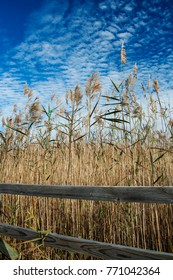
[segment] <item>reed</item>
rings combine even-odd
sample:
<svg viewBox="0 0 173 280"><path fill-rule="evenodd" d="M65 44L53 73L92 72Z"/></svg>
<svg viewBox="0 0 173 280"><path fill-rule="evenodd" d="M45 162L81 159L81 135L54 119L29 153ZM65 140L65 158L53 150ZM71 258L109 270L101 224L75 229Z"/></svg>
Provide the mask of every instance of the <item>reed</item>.
<svg viewBox="0 0 173 280"><path fill-rule="evenodd" d="M2 118L3 131L0 132L0 181L5 182L33 184L89 185L122 186L170 186L173 182L173 153L172 146L173 132L172 109L164 107L161 97L159 81L154 80L152 90L150 78L148 80L148 85L142 82L141 90L147 105L143 107L138 96L135 92L138 85L138 68L136 64L132 72L119 86L112 80L112 94L102 95L98 74L94 73L86 83L85 95L78 84L74 90L67 91L65 96L66 108L55 96L51 97L50 103L47 108L41 105L39 98L34 98L32 90L25 86L24 93L27 98L26 105L21 112L15 104L12 115L7 118ZM112 243L148 249L159 250L167 252L173 252L172 238L173 234L173 225L172 221L173 211L173 205L156 205L152 204L100 202L86 201L58 200L51 198L19 197L14 195L3 195L2 221L10 224L79 237ZM30 242L26 243L10 240L11 244L21 252L21 259L87 259L88 257L81 255L34 245ZM126 52L123 44L121 51L121 63L126 63ZM101 99L104 106L99 104Z"/></svg>

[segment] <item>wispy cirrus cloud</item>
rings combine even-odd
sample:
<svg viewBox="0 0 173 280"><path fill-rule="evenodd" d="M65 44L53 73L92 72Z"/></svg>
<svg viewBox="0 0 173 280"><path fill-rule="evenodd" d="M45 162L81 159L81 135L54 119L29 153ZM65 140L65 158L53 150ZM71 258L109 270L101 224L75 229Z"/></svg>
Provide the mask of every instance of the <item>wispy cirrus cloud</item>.
<svg viewBox="0 0 173 280"><path fill-rule="evenodd" d="M23 85L27 81L37 94L38 93L43 101L50 97L52 90L54 90L60 95L64 95L66 88L73 87L78 83L83 86L91 74L96 71L100 72L100 77L103 84L103 90L106 91L110 85L110 78L118 80L118 73L120 69L120 50L122 41L124 41L127 53L128 64L124 68L127 73L131 72L134 62L138 64L140 80L148 78L148 74L151 74L153 78L159 77L160 83L165 87L172 87L171 80L173 72L172 66L173 62L172 48L173 26L171 19L173 12L171 7L169 1L153 0L152 3L146 0L141 2L133 0L129 1L125 0L85 1L69 1L51 0L44 2L42 6L31 14L26 21L23 41L19 44L10 48L9 51L5 51L2 66L0 66L0 75L1 79L0 86L2 103L7 109L7 101L12 100L11 103L22 99ZM4 41L4 47L8 42L8 38L3 35Z"/></svg>

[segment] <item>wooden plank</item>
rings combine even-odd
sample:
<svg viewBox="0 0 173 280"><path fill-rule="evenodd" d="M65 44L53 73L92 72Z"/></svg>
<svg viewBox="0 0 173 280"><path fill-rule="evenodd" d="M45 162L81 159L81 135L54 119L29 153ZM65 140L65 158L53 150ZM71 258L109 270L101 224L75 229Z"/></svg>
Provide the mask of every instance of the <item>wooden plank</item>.
<svg viewBox="0 0 173 280"><path fill-rule="evenodd" d="M45 233L40 233L30 229L0 223L0 234L3 235L12 237L17 239L26 241L30 240L35 240L35 242L39 244L43 243L46 246L75 252L85 254L106 260L112 259L119 260L173 260L173 254L154 251L135 248L124 246L100 242L67 236L54 233L44 234Z"/></svg>
<svg viewBox="0 0 173 280"><path fill-rule="evenodd" d="M164 187L166 186L160 187L124 187L108 186L110 187L104 186L70 186L48 185L12 184L6 183L0 183L0 193L13 194L21 195L38 196L59 198L70 199L96 200L108 201L123 202L130 202L153 203L173 203L173 186Z"/></svg>

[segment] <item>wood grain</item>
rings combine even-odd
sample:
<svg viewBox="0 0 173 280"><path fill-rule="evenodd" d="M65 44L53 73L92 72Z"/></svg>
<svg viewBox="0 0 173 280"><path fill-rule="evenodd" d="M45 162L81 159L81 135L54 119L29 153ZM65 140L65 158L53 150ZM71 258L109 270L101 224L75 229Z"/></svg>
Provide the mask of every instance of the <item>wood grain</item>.
<svg viewBox="0 0 173 280"><path fill-rule="evenodd" d="M173 203L173 186L164 187L166 186L156 187L136 187L130 186L132 187L100 186L69 186L51 185L13 184L4 183L0 183L0 193L12 194L21 195L38 196L59 198L68 199L96 200L104 201L127 202L155 203Z"/></svg>
<svg viewBox="0 0 173 280"><path fill-rule="evenodd" d="M100 242L67 236L54 233L44 234L45 233L40 233L30 229L0 223L0 234L12 237L21 240L28 241L35 240L35 243L39 244L43 243L43 245L64 250L85 254L106 260L112 259L113 260L173 260L173 254L166 253L154 251L135 248L124 246Z"/></svg>

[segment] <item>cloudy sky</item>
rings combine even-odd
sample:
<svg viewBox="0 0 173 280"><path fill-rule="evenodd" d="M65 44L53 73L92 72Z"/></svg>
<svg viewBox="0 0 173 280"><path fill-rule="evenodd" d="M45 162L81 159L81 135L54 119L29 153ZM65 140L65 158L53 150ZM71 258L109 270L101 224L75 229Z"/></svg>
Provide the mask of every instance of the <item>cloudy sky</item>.
<svg viewBox="0 0 173 280"><path fill-rule="evenodd" d="M123 40L126 48L128 62L123 71L131 72L135 63L138 65L140 79L145 81L150 73L152 79L159 79L162 90L173 94L173 0L62 0L0 0L0 109L4 115L8 115L14 103L24 103L23 94L24 83L27 83L41 99L43 103L50 98L53 90L58 95L64 95L66 90L79 83L82 87L93 72L98 71L103 85L103 91L108 89L110 84L110 78L116 81L120 80L120 51Z"/></svg>

